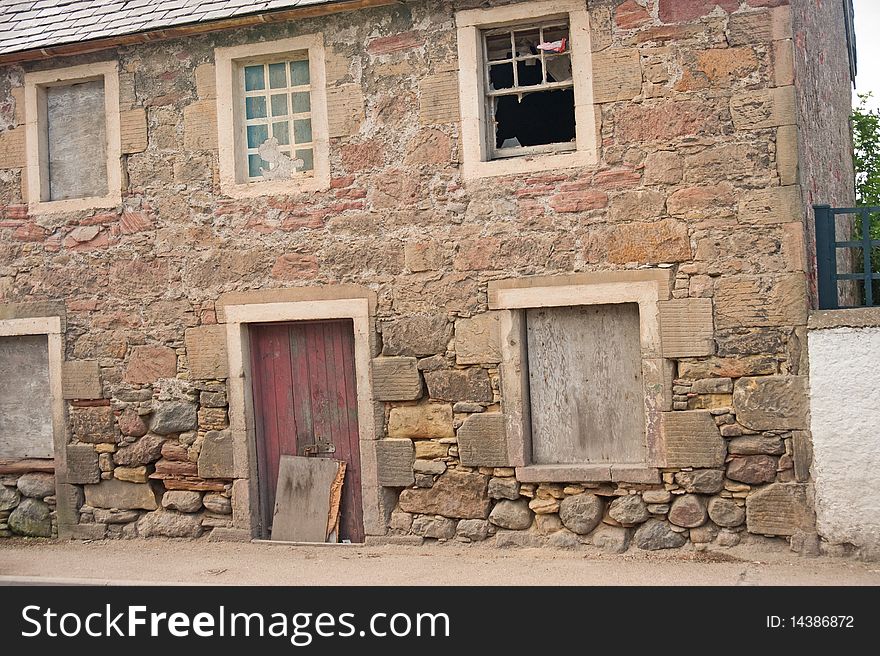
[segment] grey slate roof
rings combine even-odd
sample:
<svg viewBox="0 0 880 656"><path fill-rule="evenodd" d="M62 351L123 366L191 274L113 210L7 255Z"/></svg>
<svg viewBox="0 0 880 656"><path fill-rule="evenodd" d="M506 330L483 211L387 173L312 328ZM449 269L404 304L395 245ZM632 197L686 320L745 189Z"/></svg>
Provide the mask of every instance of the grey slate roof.
<svg viewBox="0 0 880 656"><path fill-rule="evenodd" d="M54 46L203 22L275 10L330 3L339 0L0 0L0 54L4 54L43 47Z"/></svg>

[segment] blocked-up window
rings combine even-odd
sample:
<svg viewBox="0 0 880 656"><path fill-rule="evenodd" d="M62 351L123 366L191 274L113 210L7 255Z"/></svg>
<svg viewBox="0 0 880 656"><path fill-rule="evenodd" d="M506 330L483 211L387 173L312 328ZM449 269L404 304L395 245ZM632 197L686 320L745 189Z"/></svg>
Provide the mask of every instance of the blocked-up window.
<svg viewBox="0 0 880 656"><path fill-rule="evenodd" d="M265 179L285 178L314 169L314 151L311 106L311 85L308 53L304 52L285 59L246 64L240 68L243 96L240 102L244 117L246 136L240 156L249 181Z"/></svg>
<svg viewBox="0 0 880 656"><path fill-rule="evenodd" d="M48 354L48 338L44 335L29 335L25 336L0 336L0 429L0 459L48 458L53 456L53 433Z"/></svg>
<svg viewBox="0 0 880 656"><path fill-rule="evenodd" d="M575 101L568 20L560 19L482 31L484 55L485 97L489 141L488 150L493 159L538 153L557 152L576 149Z"/></svg>
<svg viewBox="0 0 880 656"><path fill-rule="evenodd" d="M526 315L530 410L532 426L532 464L643 463L646 457L645 422L645 393L643 388L639 306L635 303L612 304L528 309Z"/></svg>
<svg viewBox="0 0 880 656"><path fill-rule="evenodd" d="M105 196L108 190L106 162L106 122L103 78L74 84L47 87L45 91L48 191L48 201Z"/></svg>

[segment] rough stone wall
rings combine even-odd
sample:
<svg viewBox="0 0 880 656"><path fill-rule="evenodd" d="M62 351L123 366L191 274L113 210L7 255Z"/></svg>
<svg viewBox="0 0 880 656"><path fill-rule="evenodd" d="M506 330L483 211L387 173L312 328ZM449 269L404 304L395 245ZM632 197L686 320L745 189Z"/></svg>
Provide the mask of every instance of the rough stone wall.
<svg viewBox="0 0 880 656"><path fill-rule="evenodd" d="M779 142L795 125L795 90L776 52L790 42L789 8L785 0L599 0L590 3L601 132L599 165L464 183L460 173L460 129L456 103L454 10L486 5L482 2L408 2L395 7L123 48L118 51L30 65L43 68L117 57L120 63L125 179L123 206L114 211L29 216L20 193L21 163L14 151L1 163L0 304L55 299L67 306L66 358L92 364L99 394L69 397L68 482L82 492L75 536L193 536L228 528L246 496L247 482L234 476L227 432L226 372L198 348L223 332L220 296L232 292L355 282L376 292L381 354L373 370L392 369L391 391L374 397L386 401L379 479L400 501L389 517L390 532L439 539L480 540L495 534L495 543L574 545L586 541L612 550L680 547L688 542L733 545L746 535L808 535L814 530L804 482L805 381L801 364L807 308L803 206ZM483 447L498 435L502 405L499 350L487 304L487 283L496 279L661 265L672 269L675 299L711 299L714 325L704 356L676 357L675 412L685 437L697 429L719 444L708 461L680 461L640 482L526 484ZM330 104L332 184L327 192L237 200L222 197L218 188L212 48L319 31L325 33ZM10 66L0 77L0 141L17 143L23 68Z"/></svg>
<svg viewBox="0 0 880 656"><path fill-rule="evenodd" d="M805 206L808 210L807 233L808 271L812 299L816 300L815 228L810 207L815 204L825 204L837 207L855 206L855 186L852 156L852 136L849 118L852 104L852 84L844 18L847 9L843 1L814 2L806 0L796 0L791 3L794 40L794 70L797 92L799 169L798 173Z"/></svg>

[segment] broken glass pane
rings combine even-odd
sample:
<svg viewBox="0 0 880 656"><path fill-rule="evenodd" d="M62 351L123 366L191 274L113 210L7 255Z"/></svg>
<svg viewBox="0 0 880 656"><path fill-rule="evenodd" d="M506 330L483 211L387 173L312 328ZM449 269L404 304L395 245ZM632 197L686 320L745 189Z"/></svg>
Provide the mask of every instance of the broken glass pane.
<svg viewBox="0 0 880 656"><path fill-rule="evenodd" d="M541 42L538 28L529 30L515 31L514 38L517 50L517 56L525 56L538 54L537 45Z"/></svg>
<svg viewBox="0 0 880 656"><path fill-rule="evenodd" d="M276 94L271 96L271 106L272 116L284 116L288 114L287 98L287 94Z"/></svg>
<svg viewBox="0 0 880 656"><path fill-rule="evenodd" d="M286 67L284 63L275 63L269 65L269 80L270 88L274 89L287 87Z"/></svg>
<svg viewBox="0 0 880 656"><path fill-rule="evenodd" d="M487 55L490 62L511 58L511 42L509 32L496 35L486 35L486 41Z"/></svg>
<svg viewBox="0 0 880 656"><path fill-rule="evenodd" d="M289 137L289 125L287 121L282 122L273 123L273 135L278 141L279 145L289 145L290 142Z"/></svg>
<svg viewBox="0 0 880 656"><path fill-rule="evenodd" d="M308 60L299 60L290 62L291 80L291 86L297 86L306 85L310 83L309 64Z"/></svg>
<svg viewBox="0 0 880 656"><path fill-rule="evenodd" d="M309 171L314 169L314 157L312 149L301 149L295 151L295 158L303 160L304 164L299 170Z"/></svg>
<svg viewBox="0 0 880 656"><path fill-rule="evenodd" d="M496 90L511 88L514 86L513 67L513 63L505 63L490 66L489 71L489 76L491 89Z"/></svg>
<svg viewBox="0 0 880 656"><path fill-rule="evenodd" d="M247 91L260 90L265 88L264 72L264 68L261 64L256 66L249 66L245 67L245 90Z"/></svg>
<svg viewBox="0 0 880 656"><path fill-rule="evenodd" d="M576 138L574 103L574 93L572 89L562 90L532 92L524 95L519 102L517 96L505 96L497 99L495 114L496 128L496 147L500 147L510 139L517 139L522 146L532 146L571 142Z"/></svg>
<svg viewBox="0 0 880 656"><path fill-rule="evenodd" d="M248 148L258 148L268 137L268 126L264 124L262 125L253 125L247 126L247 142Z"/></svg>
<svg viewBox="0 0 880 656"><path fill-rule="evenodd" d="M265 118L267 114L266 98L262 96L257 97L250 97L246 98L246 119Z"/></svg>
<svg viewBox="0 0 880 656"><path fill-rule="evenodd" d="M296 144L308 143L312 141L312 134L311 119L298 119L294 121L294 140Z"/></svg>
<svg viewBox="0 0 880 656"><path fill-rule="evenodd" d="M309 92L296 92L292 94L292 103L293 113L306 113L310 111L310 96Z"/></svg>
<svg viewBox="0 0 880 656"><path fill-rule="evenodd" d="M544 60L547 71L547 82L564 82L572 79L572 72L571 61L569 55L557 55L559 56L548 57Z"/></svg>

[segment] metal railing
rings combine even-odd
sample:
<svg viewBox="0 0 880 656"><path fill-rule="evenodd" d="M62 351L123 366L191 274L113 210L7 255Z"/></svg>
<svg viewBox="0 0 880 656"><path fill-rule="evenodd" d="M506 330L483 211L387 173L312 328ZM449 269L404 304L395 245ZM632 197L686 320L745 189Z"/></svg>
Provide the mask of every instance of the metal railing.
<svg viewBox="0 0 880 656"><path fill-rule="evenodd" d="M815 205L815 217L819 309L840 309L854 307L869 307L880 305L880 250L875 254L874 249L880 249L880 239L872 239L872 224L880 226L880 207L834 208L828 205ZM848 233L843 241L838 241L839 228ZM838 218L850 216L855 220L849 223ZM840 281L849 281L849 285L841 289ZM840 250L844 251L843 257L839 257Z"/></svg>

